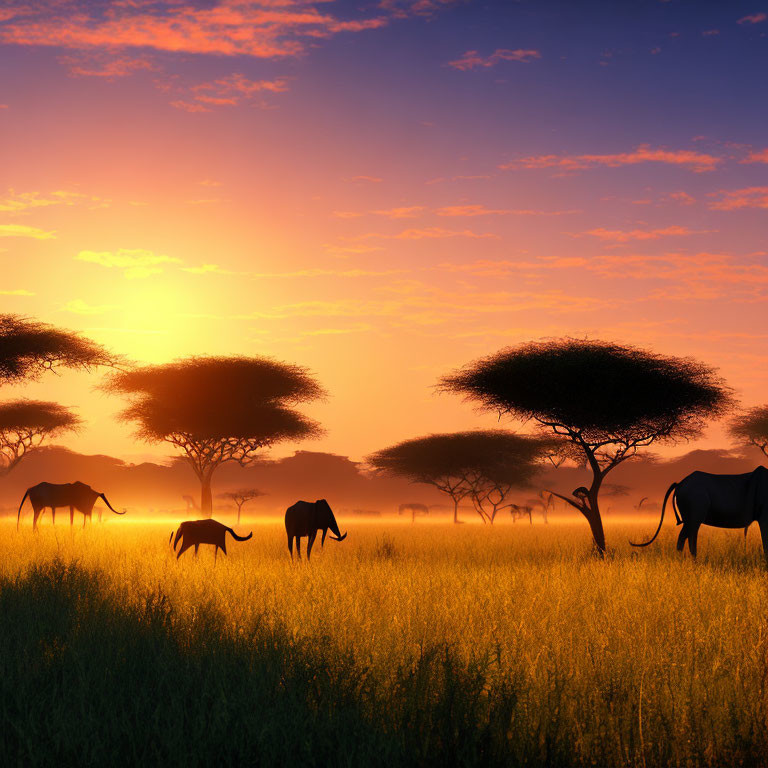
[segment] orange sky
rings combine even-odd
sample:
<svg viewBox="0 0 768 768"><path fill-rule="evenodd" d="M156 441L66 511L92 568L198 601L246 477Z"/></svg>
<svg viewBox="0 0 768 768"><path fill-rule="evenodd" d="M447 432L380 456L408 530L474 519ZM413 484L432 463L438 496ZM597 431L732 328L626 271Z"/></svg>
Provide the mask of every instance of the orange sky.
<svg viewBox="0 0 768 768"><path fill-rule="evenodd" d="M250 1L93 3L61 0L0 11L0 60L15 73L0 85L0 244L2 309L80 331L141 362L160 362L191 354L257 354L307 365L330 392L328 401L307 410L328 429L324 440L300 446L358 457L405 437L497 423L431 388L438 376L476 357L522 341L564 335L614 339L715 364L747 406L766 400L766 217L768 209L766 107L749 82L764 68L767 22L754 8L706 4L694 17L680 4L583 4L580 18L564 3L380 2L367 4ZM23 391L76 407L88 425L66 443L76 450L130 457L166 451L136 443L113 417L121 403L92 390L99 378L66 373ZM716 429L707 444L723 442Z"/></svg>

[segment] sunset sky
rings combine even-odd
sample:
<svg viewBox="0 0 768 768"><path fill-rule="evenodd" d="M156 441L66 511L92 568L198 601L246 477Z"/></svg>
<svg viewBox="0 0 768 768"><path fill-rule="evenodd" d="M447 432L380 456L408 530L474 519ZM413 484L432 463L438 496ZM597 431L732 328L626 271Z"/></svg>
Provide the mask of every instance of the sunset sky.
<svg viewBox="0 0 768 768"><path fill-rule="evenodd" d="M503 346L563 334L622 341L715 364L747 407L768 401L768 97L768 2L472 0L114 0L4 0L0 4L0 288L3 310L80 331L140 362L161 362L192 354L263 354L310 367L331 396L308 411L328 430L323 440L280 447L275 456L301 448L338 452L355 458L409 436L496 424L432 388L440 375ZM121 402L93 390L100 377L63 373L22 391L75 407L88 423L79 435L62 441L74 449L135 459L166 450L137 443L113 418ZM702 445L727 444L716 428Z"/></svg>

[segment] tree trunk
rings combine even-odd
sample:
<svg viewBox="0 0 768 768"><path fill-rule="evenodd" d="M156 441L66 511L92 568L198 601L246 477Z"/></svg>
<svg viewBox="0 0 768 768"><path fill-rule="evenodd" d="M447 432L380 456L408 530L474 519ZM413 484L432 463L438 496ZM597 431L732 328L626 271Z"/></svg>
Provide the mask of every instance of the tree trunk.
<svg viewBox="0 0 768 768"><path fill-rule="evenodd" d="M603 557L606 549L605 537L600 513L595 499L594 507L582 511L589 524L593 537L594 542L598 550L601 557Z"/></svg>
<svg viewBox="0 0 768 768"><path fill-rule="evenodd" d="M454 524L458 524L458 500L455 498L453 498L454 506L454 516L453 520Z"/></svg>
<svg viewBox="0 0 768 768"><path fill-rule="evenodd" d="M212 518L212 496L210 476L208 476L201 479L201 497L200 508L202 517L208 518Z"/></svg>
<svg viewBox="0 0 768 768"><path fill-rule="evenodd" d="M237 520L237 524L240 525L241 517L241 510L242 504L238 504Z"/></svg>

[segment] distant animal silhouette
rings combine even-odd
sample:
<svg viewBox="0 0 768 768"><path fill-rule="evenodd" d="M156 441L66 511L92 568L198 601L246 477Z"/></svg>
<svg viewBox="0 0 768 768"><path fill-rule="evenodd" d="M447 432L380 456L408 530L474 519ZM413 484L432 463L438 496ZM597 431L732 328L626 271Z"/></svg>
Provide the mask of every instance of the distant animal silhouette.
<svg viewBox="0 0 768 768"><path fill-rule="evenodd" d="M197 503L193 497L189 495L183 495L182 498L186 502L187 506L187 512L195 511L199 512L200 509Z"/></svg>
<svg viewBox="0 0 768 768"><path fill-rule="evenodd" d="M398 512L399 515L411 513L412 518L412 522L415 522L415 518L417 515L421 516L429 514L429 507L421 503L404 503L399 505Z"/></svg>
<svg viewBox="0 0 768 768"><path fill-rule="evenodd" d="M55 525L55 512L57 508L69 507L70 513L70 524L73 525L75 508L84 514L83 527L85 527L86 520L91 518L94 505L97 499L101 498L113 513L120 515L125 514L114 509L108 501L104 493L99 493L86 484L78 482L64 484L40 483L27 489L20 503L17 518L17 531L19 527L21 510L28 497L33 509L33 530L36 530L38 520L45 508L51 508L52 514L52 519Z"/></svg>
<svg viewBox="0 0 768 768"><path fill-rule="evenodd" d="M522 505L510 504L510 512L514 523L519 519L528 518L530 524L532 525L532 515L533 507L528 505Z"/></svg>
<svg viewBox="0 0 768 768"><path fill-rule="evenodd" d="M768 564L768 468L759 466L750 473L734 475L723 475L695 471L678 483L672 483L665 494L659 526L650 540L640 543L629 542L634 546L647 546L655 540L662 526L666 505L670 496L678 525L683 524L677 543L677 551L682 551L687 539L691 555L695 558L697 554L697 536L701 525L724 528L745 529L753 522L757 522L760 528L764 552Z"/></svg>
<svg viewBox="0 0 768 768"><path fill-rule="evenodd" d="M285 525L288 541L289 551L293 559L293 541L295 537L297 556L301 559L300 544L300 537L308 536L307 553L307 559L310 559L312 548L318 531L322 530L321 548L324 542L329 528L332 533L331 537L337 541L343 541L348 534L341 535L333 512L325 499L314 502L299 501L287 509L285 515Z"/></svg>
<svg viewBox="0 0 768 768"><path fill-rule="evenodd" d="M195 556L197 556L200 544L212 544L215 548L215 560L216 560L219 549L227 556L225 537L228 531L236 541L248 541L252 536L252 532L243 537L236 534L232 528L212 519L203 519L182 522L177 529L173 545L174 552L181 539L181 544L177 556L177 561L184 552L193 545L195 549Z"/></svg>

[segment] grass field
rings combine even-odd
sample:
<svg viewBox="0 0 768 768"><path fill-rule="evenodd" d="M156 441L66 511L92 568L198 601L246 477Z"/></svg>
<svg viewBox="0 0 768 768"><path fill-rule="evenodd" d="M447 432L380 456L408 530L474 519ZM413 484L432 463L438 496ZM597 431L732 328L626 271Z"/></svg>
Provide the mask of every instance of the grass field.
<svg viewBox="0 0 768 768"><path fill-rule="evenodd" d="M228 542L230 556L215 563L209 547L176 561L167 544L171 525L112 522L76 532L47 520L39 534L0 524L0 744L4 765L370 765L683 766L768 765L768 635L766 578L758 534L752 530L746 552L740 531L701 531L699 563L676 557L672 524L653 547L635 554L625 543L629 535L640 537L653 527L608 526L609 543L617 547L604 563L591 557L585 523L493 526L350 524L348 540L315 550L311 565L290 563L281 524L258 524L249 543Z"/></svg>

